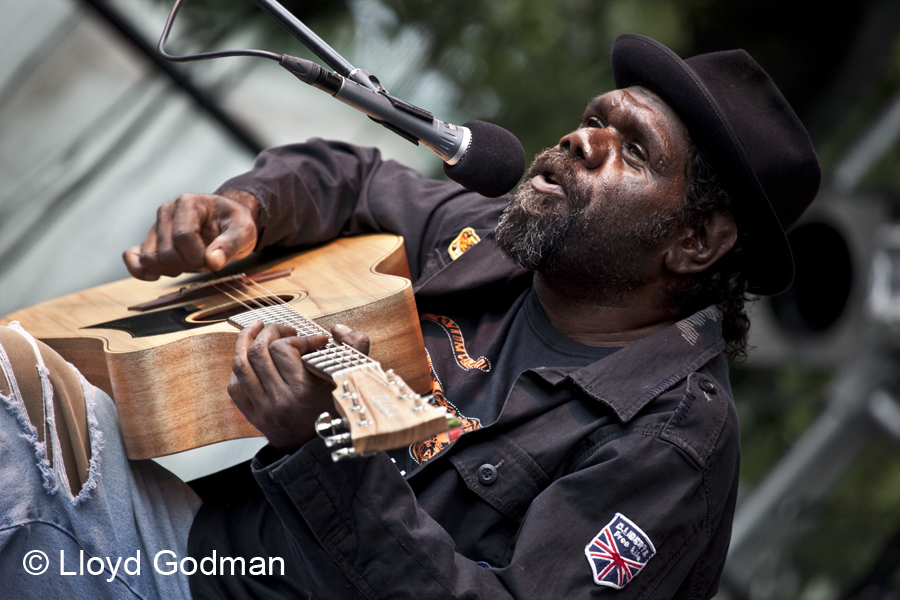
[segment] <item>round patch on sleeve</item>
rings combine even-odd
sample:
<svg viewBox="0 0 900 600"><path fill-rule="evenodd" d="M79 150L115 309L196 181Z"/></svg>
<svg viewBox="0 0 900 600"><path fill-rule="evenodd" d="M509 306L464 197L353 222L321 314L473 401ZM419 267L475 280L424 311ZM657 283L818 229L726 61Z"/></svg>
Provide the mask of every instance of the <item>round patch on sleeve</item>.
<svg viewBox="0 0 900 600"><path fill-rule="evenodd" d="M591 541L584 550L593 572L593 579L596 584L621 589L635 577L655 554L656 550L649 537L631 521L619 512Z"/></svg>

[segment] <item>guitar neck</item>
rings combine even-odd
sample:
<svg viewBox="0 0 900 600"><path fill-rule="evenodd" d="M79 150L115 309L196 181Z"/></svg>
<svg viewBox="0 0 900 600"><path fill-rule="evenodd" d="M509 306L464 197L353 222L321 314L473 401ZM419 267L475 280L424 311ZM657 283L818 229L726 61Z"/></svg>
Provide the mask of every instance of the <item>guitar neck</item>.
<svg viewBox="0 0 900 600"><path fill-rule="evenodd" d="M295 328L300 336L325 335L332 339L328 332L313 321L304 316L287 304L277 304L258 308L229 317L227 321L241 329L256 321L260 321L266 324L281 324Z"/></svg>
<svg viewBox="0 0 900 600"><path fill-rule="evenodd" d="M275 323L294 328L299 336L325 335L328 339L326 346L320 350L304 355L301 359L318 374L328 376L335 380L353 370L372 368L380 368L380 364L357 350L344 344L336 344L328 331L286 304L278 304L259 308L228 318L230 323L242 329L255 321L260 321L267 325Z"/></svg>

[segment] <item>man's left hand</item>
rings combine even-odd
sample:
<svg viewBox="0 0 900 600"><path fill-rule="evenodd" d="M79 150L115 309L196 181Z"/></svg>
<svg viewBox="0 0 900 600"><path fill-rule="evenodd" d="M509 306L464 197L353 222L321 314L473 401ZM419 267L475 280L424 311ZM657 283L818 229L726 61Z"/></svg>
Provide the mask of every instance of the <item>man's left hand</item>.
<svg viewBox="0 0 900 600"><path fill-rule="evenodd" d="M325 335L298 337L294 328L276 324L265 325L257 321L247 326L240 332L236 343L228 392L245 417L266 436L270 444L285 452L292 452L315 437L314 424L320 413L335 409L331 394L335 384L311 373L303 364L300 356L322 348L328 342ZM366 335L343 325L335 325L331 331L336 343L345 343L363 352L368 352L369 341Z"/></svg>

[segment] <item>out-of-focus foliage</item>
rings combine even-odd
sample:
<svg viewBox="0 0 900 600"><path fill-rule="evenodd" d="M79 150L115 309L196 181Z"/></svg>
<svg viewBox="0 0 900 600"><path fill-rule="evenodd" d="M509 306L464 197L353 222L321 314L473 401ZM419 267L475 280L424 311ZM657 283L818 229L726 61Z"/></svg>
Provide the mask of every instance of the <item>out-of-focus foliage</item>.
<svg viewBox="0 0 900 600"><path fill-rule="evenodd" d="M749 488L755 486L814 420L824 407L827 389L832 374L827 370L807 368L795 365L788 365L784 368L749 368L733 364L730 377L735 394L742 433L741 438L742 455L741 474L741 484Z"/></svg>
<svg viewBox="0 0 900 600"><path fill-rule="evenodd" d="M895 41L890 56L887 68L882 79L878 81L872 97L866 105L857 109L854 114L856 123L871 118L872 112L878 111L885 101L891 98L900 97L900 36ZM900 198L900 156L900 144L894 144L873 169L869 177L868 185L892 195L896 198ZM894 203L895 212L894 217L900 219L900 200ZM844 128L853 130L849 125Z"/></svg>
<svg viewBox="0 0 900 600"><path fill-rule="evenodd" d="M250 0L183 0L177 21L193 32L228 31L250 27L260 27L273 31L281 31L275 23ZM278 2L301 20L315 21L322 26L328 26L332 20L346 17L349 5L343 0L284 0ZM162 5L168 8L174 4L174 0L156 0Z"/></svg>
<svg viewBox="0 0 900 600"><path fill-rule="evenodd" d="M881 576L887 579L886 585L900 590L900 571L889 562L900 550L900 532L900 454L897 444L876 433L872 444L864 450L815 514L804 514L811 519L810 527L785 550L782 560L789 560L797 570L791 583L793 590L771 590L759 596L777 598L795 597L823 600L847 597L868 578L877 579ZM777 463L821 413L825 406L833 376L830 371L787 364L784 368L763 368L731 367L731 378L741 425L741 485L744 490L753 489ZM879 559L888 566L879 566Z"/></svg>
<svg viewBox="0 0 900 600"><path fill-rule="evenodd" d="M613 86L608 57L614 39L622 33L639 33L653 37L683 56L743 46L766 68L801 116L812 111L821 94L826 90L869 2L844 3L840 11L822 9L821 3L804 0L476 0L463 3L440 0L380 0L395 15L385 33L394 37L414 29L424 41L419 47L424 63L456 86L453 114L441 116L446 119L487 119L505 127L520 137L528 155L553 144L577 124L582 108L589 98ZM219 31L232 27L262 27L269 51L299 53L287 34L249 0L187 0L182 17L194 30ZM283 0L284 5L342 54L348 50L337 43L345 38L354 4L373 0ZM374 70L364 56L346 56L358 67ZM384 81L394 93L403 89L404 81Z"/></svg>
<svg viewBox="0 0 900 600"><path fill-rule="evenodd" d="M891 552L896 557L900 549L900 454L896 444L880 438L866 450L840 482L817 517L816 524L794 547L792 562L808 577L828 575L848 593L847 586L855 584L878 568L877 562L882 555ZM882 567L883 573L874 573L876 577L883 574L895 591L900 589L900 570Z"/></svg>

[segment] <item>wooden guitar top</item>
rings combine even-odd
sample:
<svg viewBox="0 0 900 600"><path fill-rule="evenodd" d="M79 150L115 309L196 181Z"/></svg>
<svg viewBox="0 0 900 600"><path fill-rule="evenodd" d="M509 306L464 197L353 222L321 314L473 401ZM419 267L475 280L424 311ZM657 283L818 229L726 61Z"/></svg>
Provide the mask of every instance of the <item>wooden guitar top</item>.
<svg viewBox="0 0 900 600"><path fill-rule="evenodd" d="M224 320L239 309L236 292L222 293L215 290L192 295L188 300L140 312L127 309L214 277L194 274L148 282L126 279L71 294L7 315L0 324L17 321L34 336L48 344L81 371L89 381L109 393L115 400L129 458L140 459L165 455L224 440L262 435L242 417L226 392L237 329ZM325 246L283 256L257 255L232 264L215 276L289 269L290 274L263 282L266 297L277 297L326 329L340 321L371 336L371 357L396 371L412 389L422 394L430 391L430 378L416 312L402 238L388 233L337 239Z"/></svg>

